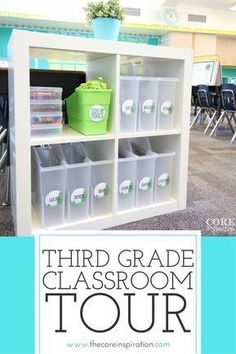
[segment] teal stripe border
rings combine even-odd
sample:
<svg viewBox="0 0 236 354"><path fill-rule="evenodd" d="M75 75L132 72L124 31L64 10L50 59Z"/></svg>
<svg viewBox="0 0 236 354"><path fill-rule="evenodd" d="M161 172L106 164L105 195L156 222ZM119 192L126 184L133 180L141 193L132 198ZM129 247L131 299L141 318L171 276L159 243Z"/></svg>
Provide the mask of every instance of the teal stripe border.
<svg viewBox="0 0 236 354"><path fill-rule="evenodd" d="M0 237L0 354L34 354L34 238L29 237L25 238L7 237Z"/></svg>
<svg viewBox="0 0 236 354"><path fill-rule="evenodd" d="M236 237L202 237L202 354L236 354L236 338L235 334L236 328ZM22 238L0 237L0 354L34 354L34 238Z"/></svg>
<svg viewBox="0 0 236 354"><path fill-rule="evenodd" d="M236 354L236 237L219 237L203 237L202 240L202 354Z"/></svg>

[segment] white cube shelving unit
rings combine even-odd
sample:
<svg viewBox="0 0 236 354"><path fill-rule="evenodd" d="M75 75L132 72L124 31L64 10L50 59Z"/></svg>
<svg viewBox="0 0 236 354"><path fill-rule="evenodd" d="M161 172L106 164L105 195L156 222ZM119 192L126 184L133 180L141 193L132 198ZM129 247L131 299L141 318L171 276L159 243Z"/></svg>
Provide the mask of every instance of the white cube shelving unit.
<svg viewBox="0 0 236 354"><path fill-rule="evenodd" d="M113 154L113 166L112 209L110 214L91 218L76 222L59 225L51 229L102 229L138 220L184 209L186 205L188 163L189 143L189 128L192 58L192 50L183 49L88 39L23 31L14 30L10 39L8 47L9 67L9 96L10 120L11 181L12 214L13 214L16 235L31 235L37 232L43 232L32 206L31 183L31 146L41 145L93 141L109 145ZM85 136L67 127L58 135L42 135L32 136L30 128L30 95L29 62L30 58L46 58L58 60L77 60L85 63L87 79L102 76L114 92L111 107L111 113L107 135ZM174 163L174 175L172 183L172 198L169 202L155 204L119 213L117 206L118 162L118 145L120 139L139 137L150 137L154 145L175 151L176 155ZM178 86L174 128L169 130L162 130L128 133L120 133L119 125L120 121L119 94L121 68L138 64L142 64L144 76L169 77L178 78Z"/></svg>

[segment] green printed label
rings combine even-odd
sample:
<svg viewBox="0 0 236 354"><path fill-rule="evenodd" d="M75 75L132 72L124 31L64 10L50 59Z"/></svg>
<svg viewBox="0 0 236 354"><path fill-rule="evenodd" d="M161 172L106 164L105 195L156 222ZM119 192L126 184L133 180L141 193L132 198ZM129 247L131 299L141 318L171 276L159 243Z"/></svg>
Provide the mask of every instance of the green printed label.
<svg viewBox="0 0 236 354"><path fill-rule="evenodd" d="M174 109L173 105L170 101L166 101L162 103L161 108L161 114L165 116L168 116L172 114Z"/></svg>
<svg viewBox="0 0 236 354"><path fill-rule="evenodd" d="M122 112L125 116L129 117L130 116L134 113L136 112L136 105L134 101L129 99L130 100L125 100L122 105Z"/></svg>
<svg viewBox="0 0 236 354"><path fill-rule="evenodd" d="M64 197L62 192L58 190L54 190L50 192L49 192L45 198L45 205L50 208L55 208L59 206L63 203Z"/></svg>
<svg viewBox="0 0 236 354"><path fill-rule="evenodd" d="M168 173L164 173L160 175L158 179L158 186L161 188L166 188L170 183L170 179L171 181L170 175Z"/></svg>
<svg viewBox="0 0 236 354"><path fill-rule="evenodd" d="M99 122L102 121L105 116L105 108L103 106L99 105L94 105L90 107L89 112L89 116L91 120L95 122Z"/></svg>
<svg viewBox="0 0 236 354"><path fill-rule="evenodd" d="M133 182L130 180L125 180L120 184L119 189L119 193L124 196L128 196L129 195L133 192L134 188Z"/></svg>
<svg viewBox="0 0 236 354"><path fill-rule="evenodd" d="M152 178L150 177L144 177L144 179L143 177L139 183L139 190L143 192L151 190L153 185L152 180Z"/></svg>
<svg viewBox="0 0 236 354"><path fill-rule="evenodd" d="M95 198L100 199L101 199L107 196L108 194L109 196L110 189L109 185L106 183L102 183L104 182L100 183L96 186L94 190L94 194Z"/></svg>
<svg viewBox="0 0 236 354"><path fill-rule="evenodd" d="M144 101L142 105L142 112L147 115L151 115L154 112L155 108L155 104L153 100L149 99L148 99Z"/></svg>
<svg viewBox="0 0 236 354"><path fill-rule="evenodd" d="M73 205L79 206L84 203L87 199L87 191L83 188L77 188L71 193L70 200Z"/></svg>

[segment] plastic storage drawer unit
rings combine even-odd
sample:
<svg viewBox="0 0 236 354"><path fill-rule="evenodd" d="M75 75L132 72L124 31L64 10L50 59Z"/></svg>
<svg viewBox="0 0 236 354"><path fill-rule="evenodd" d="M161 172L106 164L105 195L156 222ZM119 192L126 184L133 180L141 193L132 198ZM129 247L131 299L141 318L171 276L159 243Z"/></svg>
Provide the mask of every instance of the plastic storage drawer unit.
<svg viewBox="0 0 236 354"><path fill-rule="evenodd" d="M30 99L33 100L61 100L62 98L62 88L60 87L45 87L31 86L30 89Z"/></svg>
<svg viewBox="0 0 236 354"><path fill-rule="evenodd" d="M68 221L73 221L80 220L88 218L89 214L89 203L90 181L90 174L91 164L85 153L82 143L75 143L71 144L66 144L60 145L67 165L67 177L66 200L66 216Z"/></svg>
<svg viewBox="0 0 236 354"><path fill-rule="evenodd" d="M109 151L107 151L102 141L97 142L86 142L83 144L88 157L91 162L91 183L90 214L92 216L99 216L105 214L111 213L111 199L112 191L113 169L113 160L109 158Z"/></svg>
<svg viewBox="0 0 236 354"><path fill-rule="evenodd" d="M153 203L154 191L154 183L155 171L156 155L151 149L148 138L140 138L131 142L132 146L133 152L138 157L137 162L137 176L136 199L136 206L139 207L149 205Z"/></svg>
<svg viewBox="0 0 236 354"><path fill-rule="evenodd" d="M175 152L167 152L165 153L157 153L156 168L156 173L155 171L156 176L155 181L155 194L154 198L156 203L165 202L165 201L169 201L171 197L171 187L173 176L173 162L175 154Z"/></svg>
<svg viewBox="0 0 236 354"><path fill-rule="evenodd" d="M53 146L43 147L36 147L32 148L32 197L33 205L38 215L40 222L42 228L47 227L64 224L65 204L66 169L65 163L58 146L54 145Z"/></svg>
<svg viewBox="0 0 236 354"><path fill-rule="evenodd" d="M32 113L31 116L31 132L34 134L42 134L42 133L46 134L59 133L63 127L62 122L62 113L60 112L54 113Z"/></svg>
<svg viewBox="0 0 236 354"><path fill-rule="evenodd" d="M135 196L137 165L137 157L133 154L131 145L129 140L121 140L119 144L119 148L118 171L118 210L121 211L132 209L135 205Z"/></svg>
<svg viewBox="0 0 236 354"><path fill-rule="evenodd" d="M138 131L152 131L156 129L157 102L159 81L157 78L147 77L140 78L139 97L139 108Z"/></svg>
<svg viewBox="0 0 236 354"><path fill-rule="evenodd" d="M173 129L174 127L174 121L176 106L176 90L178 79L176 78L159 78L158 101L158 110L157 125L157 129L162 130L167 129Z"/></svg>
<svg viewBox="0 0 236 354"><path fill-rule="evenodd" d="M137 123L138 104L139 88L139 78L135 77L121 76L120 79L120 131L125 133L128 132L132 132L136 131Z"/></svg>
<svg viewBox="0 0 236 354"><path fill-rule="evenodd" d="M30 104L31 114L34 113L38 113L42 114L44 113L61 112L62 110L62 101L60 100L37 100L31 100Z"/></svg>

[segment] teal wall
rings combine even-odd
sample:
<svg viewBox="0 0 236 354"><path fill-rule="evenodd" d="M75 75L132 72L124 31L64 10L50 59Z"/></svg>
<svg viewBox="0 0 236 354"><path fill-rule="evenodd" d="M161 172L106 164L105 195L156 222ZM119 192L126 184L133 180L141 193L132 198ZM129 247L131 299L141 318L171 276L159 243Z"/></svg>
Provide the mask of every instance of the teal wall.
<svg viewBox="0 0 236 354"><path fill-rule="evenodd" d="M222 75L225 77L236 77L236 67L226 67L222 66Z"/></svg>
<svg viewBox="0 0 236 354"><path fill-rule="evenodd" d="M0 59L6 59L7 57L7 44L11 34L12 29L10 28L0 28Z"/></svg>
<svg viewBox="0 0 236 354"><path fill-rule="evenodd" d="M236 84L236 67L226 67L222 66L222 73L223 83L232 83Z"/></svg>
<svg viewBox="0 0 236 354"><path fill-rule="evenodd" d="M77 63L60 62L48 63L48 61L43 59L44 58L39 58L39 60L30 60L30 68L45 68L43 69L51 68L60 69L77 70L81 69ZM143 43L151 45L160 45L160 37L152 35L125 34L121 33L119 37L120 41L128 42ZM93 36L92 31L78 31L66 30L54 29L56 30L50 29L45 29L40 28L36 29L28 28L21 28L25 30L43 32L50 33L54 33L63 35L67 35L83 37L92 38ZM0 60L7 60L7 44L11 34L13 28L7 27L0 27Z"/></svg>

